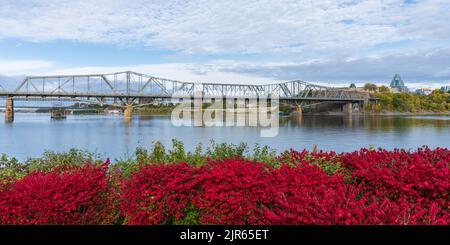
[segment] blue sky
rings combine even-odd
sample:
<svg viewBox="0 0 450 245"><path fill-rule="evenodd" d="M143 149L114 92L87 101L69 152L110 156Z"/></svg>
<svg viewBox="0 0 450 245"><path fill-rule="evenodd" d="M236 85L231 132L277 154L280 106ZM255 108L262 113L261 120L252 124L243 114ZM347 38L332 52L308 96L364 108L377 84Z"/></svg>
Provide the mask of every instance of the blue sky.
<svg viewBox="0 0 450 245"><path fill-rule="evenodd" d="M373 0L369 1L349 0L321 0L295 1L251 0L217 1L197 0L188 1L104 0L93 1L51 0L0 0L0 75L7 76L38 74L74 74L134 70L152 75L185 81L224 82L241 83L279 81L297 79L326 84L346 85L351 82L362 83L367 82L388 83L395 73L400 73L405 81L415 87L450 85L450 0Z"/></svg>

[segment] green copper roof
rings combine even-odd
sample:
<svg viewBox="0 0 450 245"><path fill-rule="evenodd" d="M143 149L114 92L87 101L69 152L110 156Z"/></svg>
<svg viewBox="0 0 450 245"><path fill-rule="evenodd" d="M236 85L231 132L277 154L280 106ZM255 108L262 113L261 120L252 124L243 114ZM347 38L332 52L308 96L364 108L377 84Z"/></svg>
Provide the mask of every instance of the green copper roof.
<svg viewBox="0 0 450 245"><path fill-rule="evenodd" d="M395 74L395 75L390 85L390 87L395 88L403 88L405 87L404 83L399 74Z"/></svg>

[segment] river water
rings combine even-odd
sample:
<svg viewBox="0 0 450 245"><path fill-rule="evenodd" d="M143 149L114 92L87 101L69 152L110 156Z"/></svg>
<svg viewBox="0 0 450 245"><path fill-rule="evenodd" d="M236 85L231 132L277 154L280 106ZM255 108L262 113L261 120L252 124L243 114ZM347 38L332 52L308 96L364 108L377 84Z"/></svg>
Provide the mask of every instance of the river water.
<svg viewBox="0 0 450 245"><path fill-rule="evenodd" d="M317 145L319 149L338 151L353 151L360 148L372 146L390 149L397 148L414 149L424 145L434 148L439 147L450 148L450 116L391 116L305 115L301 117L283 117L280 121L278 136L271 138L260 138L261 127L177 127L172 124L169 116L160 115L146 116L134 116L130 123L126 121L121 115L71 115L65 120L52 120L48 114L40 113L16 113L14 122L9 125L0 120L0 152L23 160L29 157L38 157L46 150L65 151L71 148L86 149L112 159L124 158L132 154L137 146L149 148L152 142L157 140L171 146L171 139L176 138L183 141L187 149L193 150L197 143L201 142L207 146L212 138L217 142L239 143L246 142L250 145L268 145L280 151L292 148L300 150L305 148L310 149ZM3 119L4 115L0 113L0 118Z"/></svg>

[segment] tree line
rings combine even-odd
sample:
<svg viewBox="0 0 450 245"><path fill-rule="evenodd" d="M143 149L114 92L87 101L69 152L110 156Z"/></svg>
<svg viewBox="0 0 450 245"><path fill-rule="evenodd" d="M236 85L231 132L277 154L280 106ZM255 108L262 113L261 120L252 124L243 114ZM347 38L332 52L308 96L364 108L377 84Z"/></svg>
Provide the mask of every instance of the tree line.
<svg viewBox="0 0 450 245"><path fill-rule="evenodd" d="M380 98L378 103L368 103L364 106L366 111L380 112L384 111L407 112L446 112L450 111L450 93L440 91L442 90L437 89L433 91L428 95L418 94L406 92L393 92L386 86L381 86L379 87L374 84L369 83L364 85L364 90L370 92L372 97Z"/></svg>

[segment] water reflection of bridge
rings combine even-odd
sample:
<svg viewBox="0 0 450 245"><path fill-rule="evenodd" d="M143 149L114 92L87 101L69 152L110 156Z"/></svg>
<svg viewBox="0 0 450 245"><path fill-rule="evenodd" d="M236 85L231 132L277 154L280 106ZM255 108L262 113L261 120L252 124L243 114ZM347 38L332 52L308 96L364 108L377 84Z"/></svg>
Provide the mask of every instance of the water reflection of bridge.
<svg viewBox="0 0 450 245"><path fill-rule="evenodd" d="M30 101L41 100L65 100L104 105L111 105L123 108L125 117L130 117L134 107L150 103L156 100L173 99L180 101L191 101L195 98L200 97L202 101L229 100L235 100L242 99L247 102L251 99L270 98L275 98L282 102L288 103L296 107L298 113L302 112L302 107L320 103L328 103L341 104L344 111L351 113L354 105L361 106L364 102L369 100L369 94L346 88L339 88L317 85L297 80L279 83L261 85L245 84L205 83L184 82L155 77L130 71L106 74L68 75L44 76L34 76L26 77L15 89L9 90L0 83L0 97L6 98L6 108L5 117L6 121L13 121L14 115L14 100Z"/></svg>

